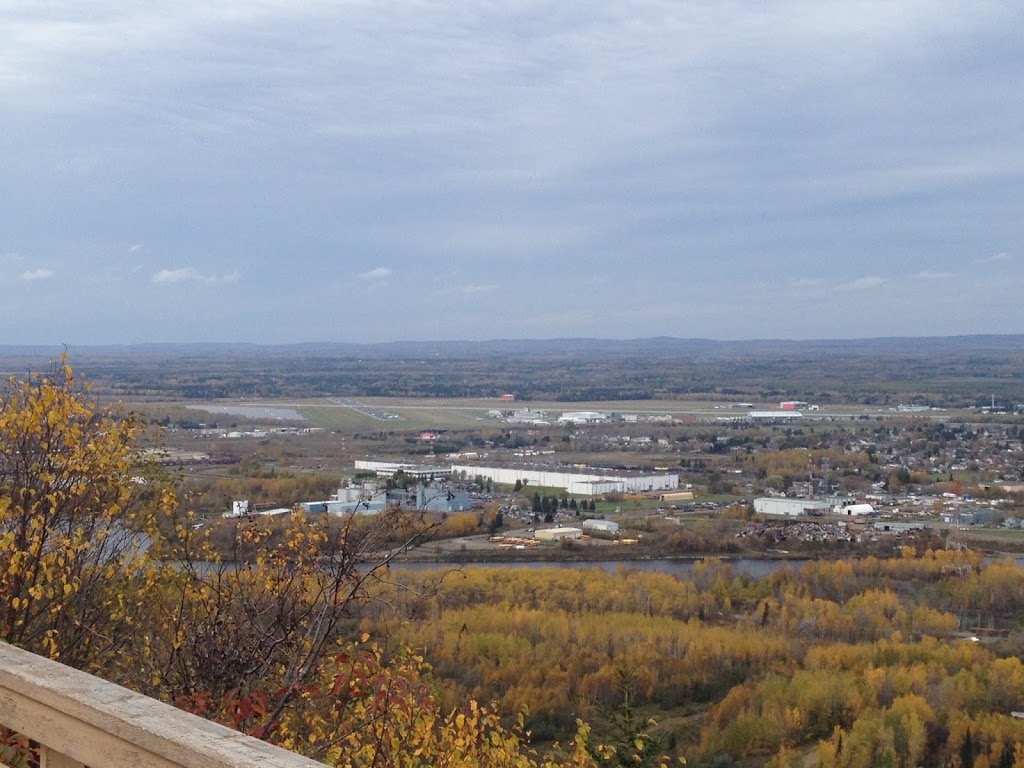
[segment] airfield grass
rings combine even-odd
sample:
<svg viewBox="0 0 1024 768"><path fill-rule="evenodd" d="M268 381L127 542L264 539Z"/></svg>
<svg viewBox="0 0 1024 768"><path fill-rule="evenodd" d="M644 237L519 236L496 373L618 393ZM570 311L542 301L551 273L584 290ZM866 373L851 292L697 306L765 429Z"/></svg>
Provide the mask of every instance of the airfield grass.
<svg viewBox="0 0 1024 768"><path fill-rule="evenodd" d="M663 400L574 402L532 401L503 402L492 399L365 397L352 399L358 404L382 413L392 414L398 418L379 418L332 398L297 400L224 400L128 404L155 420L169 417L173 420L184 418L239 425L317 427L345 432L380 432L433 429L467 429L506 428L510 425L488 417L488 412L495 410L507 411L528 408L545 413L553 428L558 416L567 411L593 411L653 417L671 415L689 415L701 420L742 417L746 410L704 400ZM215 407L224 405L286 408L297 410L305 417L304 421L270 420L212 413L206 418L202 416L204 406ZM828 417L843 420L870 415L874 417L883 416L881 412L856 405L824 408L800 424L828 428ZM754 409L769 410L777 408L777 403L755 404ZM899 417L891 413L884 416Z"/></svg>
<svg viewBox="0 0 1024 768"><path fill-rule="evenodd" d="M488 412L495 410L507 411L525 408L543 412L551 427L558 427L557 418L566 411L591 411L620 414L635 414L642 419L669 416L691 416L702 422L744 417L748 411L696 401L626 401L502 403L491 400L472 400L452 399L446 400L363 398L360 403L396 415L397 419L377 420L335 403L309 402L292 405L318 426L337 429L387 430L420 429L458 429L507 428L514 426L488 416ZM804 428L811 427L826 430L837 426L835 422L846 422L867 416L873 419L899 418L899 414L880 413L856 407L817 411L795 425ZM773 410L775 405L764 405L760 409Z"/></svg>

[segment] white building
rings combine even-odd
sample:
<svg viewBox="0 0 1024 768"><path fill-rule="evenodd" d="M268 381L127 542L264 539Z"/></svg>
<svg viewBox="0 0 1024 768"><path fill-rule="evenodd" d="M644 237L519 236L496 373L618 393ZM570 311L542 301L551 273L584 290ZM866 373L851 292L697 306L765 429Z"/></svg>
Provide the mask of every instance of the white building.
<svg viewBox="0 0 1024 768"><path fill-rule="evenodd" d="M389 477L399 471L418 479L437 479L450 477L454 472L464 472L468 478L479 476L499 484L515 485L516 481L538 488L557 488L565 490L570 494L591 496L609 493L643 493L679 489L679 474L665 473L645 473L595 469L572 471L556 468L549 469L535 466L519 466L503 467L469 464L436 465L430 466L406 462L371 460L355 460L355 469L374 471L379 477Z"/></svg>
<svg viewBox="0 0 1024 768"><path fill-rule="evenodd" d="M452 465L451 472L465 472L468 477L481 476L499 484L514 485L517 481L535 487L565 489L569 494L590 496L608 493L641 493L665 490L676 490L679 486L679 474L663 473L647 474L595 469L587 471L572 472L559 469L548 469L527 466L515 467L500 467L476 465Z"/></svg>
<svg viewBox="0 0 1024 768"><path fill-rule="evenodd" d="M549 423L546 412L541 410L536 410L529 408L515 410L506 420L510 423L530 424L540 426L547 426Z"/></svg>
<svg viewBox="0 0 1024 768"><path fill-rule="evenodd" d="M620 529L619 524L611 520L595 519L587 519L582 524L582 528L585 533L600 535L617 535Z"/></svg>
<svg viewBox="0 0 1024 768"><path fill-rule="evenodd" d="M409 476L418 479L436 479L449 477L452 470L450 466L436 465L427 465L410 462L403 462L372 460L356 460L354 465L357 470L374 471L378 477L390 477L400 471Z"/></svg>
<svg viewBox="0 0 1024 768"><path fill-rule="evenodd" d="M356 483L343 487L338 488L332 500L345 503L374 501L385 502L387 490L385 486L374 481L360 484Z"/></svg>
<svg viewBox="0 0 1024 768"><path fill-rule="evenodd" d="M754 499L754 513L779 516L798 517L826 514L833 510L829 502L816 500L766 497Z"/></svg>
<svg viewBox="0 0 1024 768"><path fill-rule="evenodd" d="M248 500L232 501L232 510L223 514L224 518L235 518L246 517L254 515L263 516L278 516L292 513L292 508L282 507L263 510L255 510Z"/></svg>
<svg viewBox="0 0 1024 768"><path fill-rule="evenodd" d="M602 422L608 420L608 415L604 413L588 411L576 411L572 412L564 412L557 421L561 424L574 424L578 425L596 423Z"/></svg>
<svg viewBox="0 0 1024 768"><path fill-rule="evenodd" d="M839 506L835 510L837 514L848 516L860 516L873 515L875 511L871 504L863 503L858 504L850 504Z"/></svg>
<svg viewBox="0 0 1024 768"><path fill-rule="evenodd" d="M338 515L351 514L377 514L388 507L386 487L375 482L370 482L363 484L352 484L348 486L339 488L332 498L325 501L303 502L299 506L309 514L321 514L325 513Z"/></svg>
<svg viewBox="0 0 1024 768"><path fill-rule="evenodd" d="M750 411L747 417L753 420L768 421L786 421L795 420L803 418L803 414L798 411L788 410L784 411L781 410L777 411Z"/></svg>

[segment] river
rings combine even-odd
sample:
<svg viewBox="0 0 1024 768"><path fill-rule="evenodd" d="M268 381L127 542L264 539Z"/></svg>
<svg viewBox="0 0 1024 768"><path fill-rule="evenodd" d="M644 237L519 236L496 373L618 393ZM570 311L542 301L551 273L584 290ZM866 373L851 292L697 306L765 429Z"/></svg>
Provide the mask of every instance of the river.
<svg viewBox="0 0 1024 768"><path fill-rule="evenodd" d="M692 574L696 563L703 562L698 559L657 559L649 560L573 561L472 562L461 563L439 562L391 562L391 568L416 571L437 570L453 570L473 568L523 569L556 568L583 570L598 568L612 573L622 570L650 573L663 573L688 577ZM799 568L805 560L736 558L720 561L728 564L737 572L760 578L785 567Z"/></svg>

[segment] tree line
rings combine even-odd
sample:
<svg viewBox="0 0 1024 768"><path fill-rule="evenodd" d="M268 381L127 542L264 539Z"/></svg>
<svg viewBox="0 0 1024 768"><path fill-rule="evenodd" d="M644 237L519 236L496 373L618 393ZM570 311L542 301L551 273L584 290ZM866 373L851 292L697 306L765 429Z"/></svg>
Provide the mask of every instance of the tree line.
<svg viewBox="0 0 1024 768"><path fill-rule="evenodd" d="M1011 629L1024 609L1024 573L1014 561L986 562L975 552L906 549L894 557L812 562L755 579L714 560L699 562L689 577L633 571L472 568L447 576L442 587L421 598L431 577L420 572L401 573L403 599L371 604L361 626L418 648L455 693L498 702L505 713L528 705L527 726L541 738L562 739L579 713L605 736L610 723L604 714L624 702L616 681L629 672L633 706L660 723L659 736L693 764L864 766L887 765L985 766L1024 765L1016 745L1024 741L1024 723L1010 714L1024 707L1024 635ZM979 643L967 635L978 625L1008 628Z"/></svg>

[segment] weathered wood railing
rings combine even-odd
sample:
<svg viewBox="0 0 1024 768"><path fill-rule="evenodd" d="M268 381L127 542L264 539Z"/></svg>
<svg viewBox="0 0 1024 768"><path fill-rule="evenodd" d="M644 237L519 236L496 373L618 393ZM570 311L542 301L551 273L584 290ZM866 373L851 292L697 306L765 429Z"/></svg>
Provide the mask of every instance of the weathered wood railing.
<svg viewBox="0 0 1024 768"><path fill-rule="evenodd" d="M0 723L40 744L41 768L253 768L322 768L322 764L268 744L98 678L0 642Z"/></svg>

